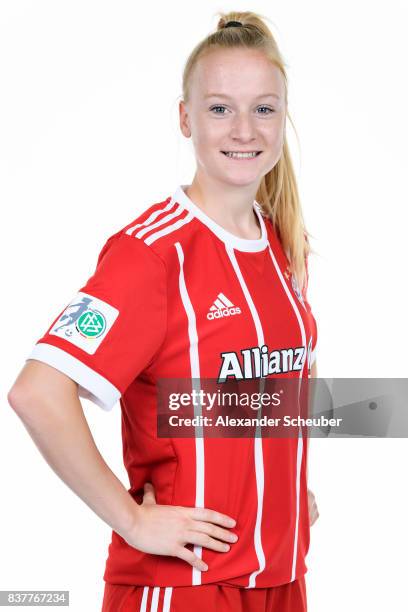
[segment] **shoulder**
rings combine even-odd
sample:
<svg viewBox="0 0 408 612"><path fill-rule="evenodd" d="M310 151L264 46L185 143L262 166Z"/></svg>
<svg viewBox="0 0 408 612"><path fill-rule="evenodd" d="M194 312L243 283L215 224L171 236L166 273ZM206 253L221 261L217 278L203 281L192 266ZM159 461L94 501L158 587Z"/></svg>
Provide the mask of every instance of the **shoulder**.
<svg viewBox="0 0 408 612"><path fill-rule="evenodd" d="M108 237L99 255L98 264L110 252L114 252L118 257L120 252L123 257L137 257L139 261L143 259L161 259L163 264L166 252L169 244L173 245L180 236L180 232L186 231L193 217L190 212L178 203L171 195L164 200L148 205L134 218L113 234Z"/></svg>

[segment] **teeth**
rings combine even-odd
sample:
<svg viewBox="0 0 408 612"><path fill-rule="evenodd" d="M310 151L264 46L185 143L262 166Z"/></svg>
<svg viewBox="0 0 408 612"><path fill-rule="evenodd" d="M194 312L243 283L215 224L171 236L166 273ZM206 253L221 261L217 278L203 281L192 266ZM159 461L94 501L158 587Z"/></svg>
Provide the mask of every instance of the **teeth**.
<svg viewBox="0 0 408 612"><path fill-rule="evenodd" d="M232 152L227 152L225 153L228 157L239 158L248 158L255 157L257 154L257 152L242 153Z"/></svg>

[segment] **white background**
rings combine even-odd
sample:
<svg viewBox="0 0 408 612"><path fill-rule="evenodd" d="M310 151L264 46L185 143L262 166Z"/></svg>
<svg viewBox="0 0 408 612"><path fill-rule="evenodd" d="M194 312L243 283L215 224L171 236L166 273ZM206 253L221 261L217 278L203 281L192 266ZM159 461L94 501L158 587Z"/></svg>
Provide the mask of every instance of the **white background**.
<svg viewBox="0 0 408 612"><path fill-rule="evenodd" d="M300 140L287 123L307 228L313 234L312 246L318 254L310 257L309 299L318 324L318 372L321 377L407 377L407 369L407 112L406 58L408 54L405 2L285 0L267 1L144 3L125 1L3 1L0 6L0 164L2 295L2 340L0 450L2 500L0 514L0 589L68 589L73 611L99 611L103 592L102 578L111 531L49 468L5 398L34 343L93 271L103 242L148 206L171 195L177 185L191 182L195 166L191 141L184 139L177 125L183 63L196 43L215 28L217 10L252 10L266 15L286 61L289 81L289 109ZM307 582L310 612L406 611L407 477L408 443L406 439L312 440L309 465L310 485L315 494L321 516L311 530ZM110 414L83 400L84 410L99 449L113 471L129 486L122 462L119 403Z"/></svg>

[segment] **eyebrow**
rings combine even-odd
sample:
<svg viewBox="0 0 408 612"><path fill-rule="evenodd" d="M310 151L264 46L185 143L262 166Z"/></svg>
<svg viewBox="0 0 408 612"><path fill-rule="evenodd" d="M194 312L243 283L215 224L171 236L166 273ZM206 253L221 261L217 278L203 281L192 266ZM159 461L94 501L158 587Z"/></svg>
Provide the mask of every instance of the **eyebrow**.
<svg viewBox="0 0 408 612"><path fill-rule="evenodd" d="M231 99L227 94L217 93L211 93L204 96L205 98L216 97L222 98ZM257 98L270 97L274 97L279 100L280 96L273 92L271 93L260 94Z"/></svg>

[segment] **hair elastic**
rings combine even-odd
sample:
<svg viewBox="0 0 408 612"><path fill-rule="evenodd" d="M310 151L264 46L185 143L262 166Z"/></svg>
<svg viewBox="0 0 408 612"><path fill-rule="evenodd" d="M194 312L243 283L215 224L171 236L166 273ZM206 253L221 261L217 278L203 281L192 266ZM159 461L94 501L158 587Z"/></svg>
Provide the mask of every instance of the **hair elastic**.
<svg viewBox="0 0 408 612"><path fill-rule="evenodd" d="M241 22L237 21L230 20L232 21L228 21L224 26L224 28L231 27L239 27L244 25Z"/></svg>

